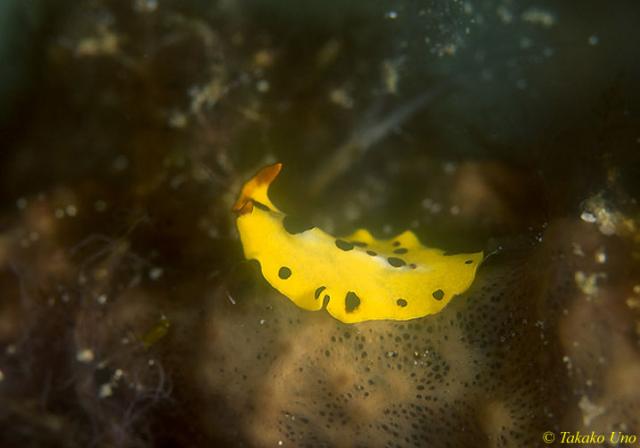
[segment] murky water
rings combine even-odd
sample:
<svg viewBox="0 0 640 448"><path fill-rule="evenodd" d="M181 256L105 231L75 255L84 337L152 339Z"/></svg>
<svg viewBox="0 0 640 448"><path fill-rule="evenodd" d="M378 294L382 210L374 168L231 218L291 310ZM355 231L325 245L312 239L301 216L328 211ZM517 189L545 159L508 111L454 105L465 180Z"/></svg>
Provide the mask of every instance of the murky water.
<svg viewBox="0 0 640 448"><path fill-rule="evenodd" d="M570 3L514 1L331 2L106 0L45 2L4 1L0 5L0 292L0 441L2 446L360 446L477 447L535 446L584 434L625 436L619 446L632 446L640 431L640 311L640 218L637 200L640 193L640 63L636 57L640 8L634 1ZM243 183L262 166L279 161L285 166L271 192L277 206L338 235L363 226L382 238L411 228L426 245L452 251L496 251L479 270L475 284L438 314L405 322L379 321L345 325L323 312L303 311L270 287L244 256L230 209Z"/></svg>

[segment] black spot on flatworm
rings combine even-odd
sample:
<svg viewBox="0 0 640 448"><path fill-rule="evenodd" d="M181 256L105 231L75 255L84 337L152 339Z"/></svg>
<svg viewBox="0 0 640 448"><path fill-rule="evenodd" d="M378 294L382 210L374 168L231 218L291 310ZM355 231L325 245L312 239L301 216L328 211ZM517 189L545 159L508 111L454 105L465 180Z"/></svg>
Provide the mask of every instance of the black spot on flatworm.
<svg viewBox="0 0 640 448"><path fill-rule="evenodd" d="M367 250L366 253L371 256L377 256L377 253L373 251L369 250Z"/></svg>
<svg viewBox="0 0 640 448"><path fill-rule="evenodd" d="M330 300L330 296L329 295L325 295L323 299L323 303L322 308L325 309L328 305Z"/></svg>
<svg viewBox="0 0 640 448"><path fill-rule="evenodd" d="M400 298L399 300L398 298L396 302L398 306L402 307L406 307L408 303L407 302L405 299Z"/></svg>
<svg viewBox="0 0 640 448"><path fill-rule="evenodd" d="M408 266L412 269L416 269L417 267L417 265L413 263L412 263Z"/></svg>
<svg viewBox="0 0 640 448"><path fill-rule="evenodd" d="M396 254L404 254L408 252L408 249L404 248L399 248L392 251Z"/></svg>
<svg viewBox="0 0 640 448"><path fill-rule="evenodd" d="M473 262L473 260L469 260L471 259L467 260L466 259L465 264L472 264Z"/></svg>
<svg viewBox="0 0 640 448"><path fill-rule="evenodd" d="M367 243L358 241L352 241L351 244L358 247L366 247L368 246Z"/></svg>
<svg viewBox="0 0 640 448"><path fill-rule="evenodd" d="M354 245L353 244L343 240L338 239L336 240L335 241L335 245L340 249L344 251L348 251L353 249L354 247Z"/></svg>
<svg viewBox="0 0 640 448"><path fill-rule="evenodd" d="M351 291L347 293L345 300L345 308L346 312L351 312L355 311L360 304L360 299L355 293Z"/></svg>
<svg viewBox="0 0 640 448"><path fill-rule="evenodd" d="M401 245L402 244L398 241L394 241L392 245L395 247L397 247Z"/></svg>
<svg viewBox="0 0 640 448"><path fill-rule="evenodd" d="M288 233L292 234L296 234L304 232L304 231L312 229L314 226L308 222L296 217L293 217L288 215L283 218L283 226Z"/></svg>
<svg viewBox="0 0 640 448"><path fill-rule="evenodd" d="M269 207L262 203L254 200L252 200L254 206L264 211L270 211L271 209Z"/></svg>
<svg viewBox="0 0 640 448"><path fill-rule="evenodd" d="M292 273L291 269L285 266L284 266L280 268L278 274L279 277L284 280L289 278L290 277Z"/></svg>
<svg viewBox="0 0 640 448"><path fill-rule="evenodd" d="M394 267L401 267L405 265L406 263L404 260L396 257L389 257L387 260L390 265Z"/></svg>
<svg viewBox="0 0 640 448"><path fill-rule="evenodd" d="M436 290L435 290L432 295L436 300L440 300L443 299L444 295L444 291L443 291L440 289Z"/></svg>
<svg viewBox="0 0 640 448"><path fill-rule="evenodd" d="M316 289L314 295L316 300L317 299L318 299L323 290L327 288L325 286L321 286Z"/></svg>

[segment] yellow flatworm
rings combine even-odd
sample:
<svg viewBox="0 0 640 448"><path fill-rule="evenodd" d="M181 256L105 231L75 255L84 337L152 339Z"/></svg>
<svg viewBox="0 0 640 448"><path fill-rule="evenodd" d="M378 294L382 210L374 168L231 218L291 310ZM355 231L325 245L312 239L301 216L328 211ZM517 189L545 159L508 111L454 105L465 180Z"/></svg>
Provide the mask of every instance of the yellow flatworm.
<svg viewBox="0 0 640 448"><path fill-rule="evenodd" d="M232 209L237 215L237 225L246 258L257 260L260 264L263 275L270 284L301 308L308 310L326 309L333 317L347 324L371 320L408 320L440 312L454 296L462 293L470 287L483 257L483 252L447 255L441 250L422 246L413 232L407 231L387 240L376 240L366 229L359 229L350 235L338 239L315 227L302 227L276 207L269 199L268 188L281 170L282 164L275 164L263 168L243 186L240 196Z"/></svg>

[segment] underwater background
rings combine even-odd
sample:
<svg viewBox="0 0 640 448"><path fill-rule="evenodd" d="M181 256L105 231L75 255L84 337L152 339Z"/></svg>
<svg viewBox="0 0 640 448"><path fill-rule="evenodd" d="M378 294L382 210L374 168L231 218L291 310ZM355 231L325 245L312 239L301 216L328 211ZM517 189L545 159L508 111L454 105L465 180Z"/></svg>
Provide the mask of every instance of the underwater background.
<svg viewBox="0 0 640 448"><path fill-rule="evenodd" d="M591 446L639 446L623 436L640 435L640 56L640 3L632 0L566 2L503 0L286 1L282 0L1 0L0 9L0 447L270 447L532 447L561 444L562 433L607 435ZM284 169L271 191L274 203L340 236L362 226L383 238L411 228L425 245L456 252L484 250L492 254L479 269L474 285L437 314L404 322L378 321L346 325L325 313L304 311L271 288L243 254L231 208L243 183L264 165L282 161Z"/></svg>

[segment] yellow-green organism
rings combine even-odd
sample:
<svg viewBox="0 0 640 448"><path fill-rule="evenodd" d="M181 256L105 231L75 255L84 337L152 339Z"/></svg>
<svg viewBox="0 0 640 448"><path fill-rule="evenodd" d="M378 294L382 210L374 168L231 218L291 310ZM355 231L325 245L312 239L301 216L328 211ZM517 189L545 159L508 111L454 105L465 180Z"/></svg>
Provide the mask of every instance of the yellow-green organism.
<svg viewBox="0 0 640 448"><path fill-rule="evenodd" d="M422 246L413 232L407 231L387 240L376 240L366 229L359 229L350 235L338 238L328 234L316 227L301 227L272 203L268 195L269 187L283 166L279 163L262 168L255 176L245 183L233 209L237 216L237 225L246 258L257 260L260 264L263 275L270 284L301 308L314 311L324 308L335 318L347 324L372 320L408 320L440 312L454 296L462 293L470 287L483 257L483 252L447 255L441 250Z"/></svg>

